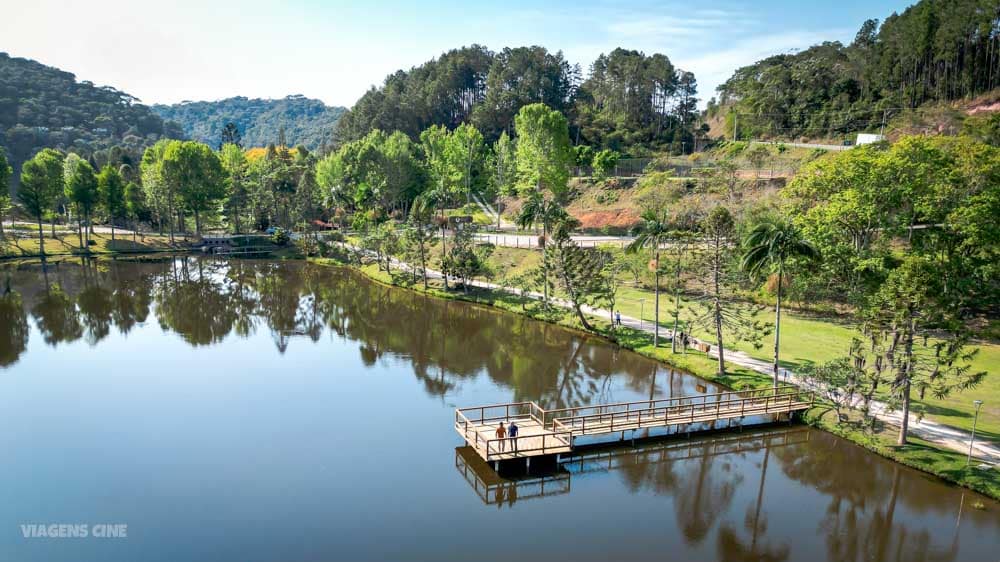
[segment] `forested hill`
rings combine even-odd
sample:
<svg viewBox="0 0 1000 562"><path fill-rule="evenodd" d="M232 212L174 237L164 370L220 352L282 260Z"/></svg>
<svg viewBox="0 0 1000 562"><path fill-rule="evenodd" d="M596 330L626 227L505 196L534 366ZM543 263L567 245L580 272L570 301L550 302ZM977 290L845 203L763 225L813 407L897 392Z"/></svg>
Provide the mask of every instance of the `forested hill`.
<svg viewBox="0 0 1000 562"><path fill-rule="evenodd" d="M237 125L244 147L263 147L273 143L277 145L283 127L286 146L303 145L312 151L332 144L337 123L346 108L326 106L322 101L297 95L292 95L282 99L249 99L245 97L235 97L213 102L184 102L173 105L154 105L152 109L165 119L178 122L188 137L216 147L220 145L223 129L229 121Z"/></svg>
<svg viewBox="0 0 1000 562"><path fill-rule="evenodd" d="M51 147L66 150L70 148L86 157L114 146L135 154L161 137L181 138L182 132L175 126L171 126L132 96L108 86L96 86L89 81L78 82L73 74L28 59L12 57L0 51L0 139L17 175L22 162L42 148Z"/></svg>
<svg viewBox="0 0 1000 562"><path fill-rule="evenodd" d="M732 134L734 112L740 138L834 137L878 126L885 115L931 102L972 98L1000 87L1000 0L922 0L901 13L894 13L881 22L873 19L865 22L850 45L845 46L838 42L827 42L796 54L777 55L739 69L719 89L719 103L709 103L709 116L726 115L728 134Z"/></svg>
<svg viewBox="0 0 1000 562"><path fill-rule="evenodd" d="M421 131L435 124L452 128L463 122L471 122L489 141L497 138L502 131L513 131L513 118L524 105L541 102L565 114L569 120L571 138L575 143L615 149L635 156L652 149L691 150L696 119L696 81L692 73L675 68L667 56L618 48L597 58L585 77L579 66L570 64L560 52L553 53L539 46L510 48L495 52L478 45L452 50L408 71L400 70L388 76L381 87L370 89L341 120L337 135L343 140L359 139L374 129L386 131L400 130L415 140Z"/></svg>

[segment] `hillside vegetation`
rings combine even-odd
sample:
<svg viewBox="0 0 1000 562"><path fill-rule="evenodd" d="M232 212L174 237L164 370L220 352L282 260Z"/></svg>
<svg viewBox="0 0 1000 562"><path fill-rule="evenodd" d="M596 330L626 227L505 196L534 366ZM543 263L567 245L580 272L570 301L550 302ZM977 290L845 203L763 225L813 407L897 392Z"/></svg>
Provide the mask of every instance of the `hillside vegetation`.
<svg viewBox="0 0 1000 562"><path fill-rule="evenodd" d="M172 105L154 105L151 109L164 119L177 122L182 128L187 137L217 147L221 144L223 128L229 123L235 124L245 147L264 147L270 144L293 146L302 145L311 150L321 149L332 144L337 123L347 109L340 107L329 107L319 100L293 95L280 99L252 99L240 96L217 101L184 102ZM279 138L284 134L284 142Z"/></svg>
<svg viewBox="0 0 1000 562"><path fill-rule="evenodd" d="M401 70L389 75L382 86L369 90L343 118L338 135L346 141L361 139L373 130L401 131L414 140L426 129L437 124L453 129L462 123L471 123L492 143L503 132L513 133L514 117L526 104L542 103L566 115L573 143L612 149L635 155L652 148L689 152L692 147L696 119L697 85L694 74L675 68L667 56L618 48L597 58L585 80L580 67L571 65L560 52L553 53L540 46L507 48L497 52L475 45L452 50L409 71Z"/></svg>
<svg viewBox="0 0 1000 562"><path fill-rule="evenodd" d="M0 143L6 151L16 178L24 161L43 148L54 148L65 151L71 150L87 157L114 147L132 155L135 162L145 147L164 137L180 138L183 134L179 128L168 123L132 96L109 86L97 86L88 81L78 82L73 74L28 59L11 57L6 53L0 53Z"/></svg>
<svg viewBox="0 0 1000 562"><path fill-rule="evenodd" d="M726 118L728 135L732 135L734 124L738 138L779 137L831 138L881 126L883 119L926 103L971 98L1000 87L1000 5L994 0L922 0L899 14L893 13L881 22L872 18L863 24L852 43L825 42L798 53L777 55L739 69L719 89L719 100L709 104L709 117L721 113Z"/></svg>

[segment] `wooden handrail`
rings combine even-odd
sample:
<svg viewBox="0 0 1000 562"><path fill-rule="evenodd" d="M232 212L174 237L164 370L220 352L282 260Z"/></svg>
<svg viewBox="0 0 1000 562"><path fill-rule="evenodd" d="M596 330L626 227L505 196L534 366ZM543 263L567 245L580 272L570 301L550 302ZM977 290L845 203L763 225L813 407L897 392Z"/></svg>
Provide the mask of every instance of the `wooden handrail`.
<svg viewBox="0 0 1000 562"><path fill-rule="evenodd" d="M753 398L755 393L762 393L764 398L768 392L776 396L802 392L799 388L793 385L782 385L776 389L772 388L737 391L728 391L719 393L690 396L663 398L652 400L644 400L596 405L571 407L547 410L542 410L548 415L581 410L599 408L607 410L617 407L630 407L630 405L666 403L701 400L704 404L710 397L727 396L738 396L740 400Z"/></svg>

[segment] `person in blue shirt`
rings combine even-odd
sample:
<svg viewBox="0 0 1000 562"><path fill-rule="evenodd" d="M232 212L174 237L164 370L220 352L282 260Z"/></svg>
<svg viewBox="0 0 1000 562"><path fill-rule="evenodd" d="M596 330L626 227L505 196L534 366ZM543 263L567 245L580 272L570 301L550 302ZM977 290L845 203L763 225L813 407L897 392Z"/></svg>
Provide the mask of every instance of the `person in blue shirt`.
<svg viewBox="0 0 1000 562"><path fill-rule="evenodd" d="M509 427L508 434L511 440L512 444L512 451L517 452L518 448L517 439L519 429L516 423L512 421Z"/></svg>

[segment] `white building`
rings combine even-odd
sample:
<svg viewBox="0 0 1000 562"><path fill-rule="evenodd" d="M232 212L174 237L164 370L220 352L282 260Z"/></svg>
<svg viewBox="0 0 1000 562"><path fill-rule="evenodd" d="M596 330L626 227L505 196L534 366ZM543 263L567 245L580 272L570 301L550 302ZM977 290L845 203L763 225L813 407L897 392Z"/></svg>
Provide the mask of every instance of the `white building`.
<svg viewBox="0 0 1000 562"><path fill-rule="evenodd" d="M883 141L885 139L884 135L874 134L867 134L863 133L857 135L855 144L859 146L866 144L870 144Z"/></svg>

